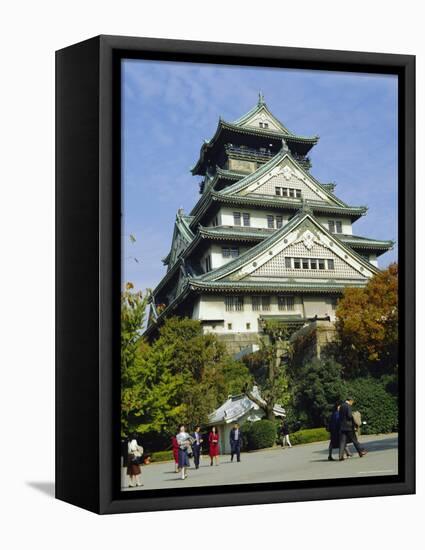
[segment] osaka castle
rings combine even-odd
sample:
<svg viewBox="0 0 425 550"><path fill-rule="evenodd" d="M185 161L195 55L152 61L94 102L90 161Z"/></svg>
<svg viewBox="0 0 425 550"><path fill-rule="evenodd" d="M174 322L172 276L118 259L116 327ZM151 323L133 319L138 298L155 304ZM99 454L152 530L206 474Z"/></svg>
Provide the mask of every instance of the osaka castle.
<svg viewBox="0 0 425 550"><path fill-rule="evenodd" d="M347 204L335 195L335 184L318 181L311 173L311 163L308 155L320 138L300 136L292 132L273 115L260 93L256 106L236 121L230 123L220 118L214 136L202 144L199 157L191 171L193 176L200 176L200 198L188 215L179 209L176 216L169 254L163 259L167 272L151 294L150 311L146 335L153 339L164 319L171 316L186 317L199 320L205 333L212 332L223 339L234 353L257 341L266 320L272 319L301 328L319 318L334 322L337 301L344 288L363 286L378 270L377 258L391 248L395 243L357 235L353 229L355 222L367 212L367 207Z"/></svg>

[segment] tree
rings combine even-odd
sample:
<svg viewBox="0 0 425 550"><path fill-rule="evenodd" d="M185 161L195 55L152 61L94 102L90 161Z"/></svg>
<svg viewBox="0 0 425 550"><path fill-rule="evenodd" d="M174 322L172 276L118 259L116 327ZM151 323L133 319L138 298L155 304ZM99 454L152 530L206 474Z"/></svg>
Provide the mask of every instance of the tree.
<svg viewBox="0 0 425 550"><path fill-rule="evenodd" d="M132 364L130 383L122 393L123 403L127 421L127 429L146 435L146 442L157 434L167 434L175 430L178 423L182 422L192 426L206 421L210 413L227 398L229 393L238 393L249 383L250 377L248 370L243 364L233 360L228 355L224 346L215 335L203 335L201 322L183 318L171 318L166 320L159 330L159 337L150 345L139 337L135 351L135 358Z"/></svg>
<svg viewBox="0 0 425 550"><path fill-rule="evenodd" d="M223 343L214 334L203 334L202 327L199 321L176 318L169 318L161 328L159 337L152 346L152 352L161 353L161 360L157 362L162 368L166 367L173 375L182 381L177 398L182 405L180 412L180 420L190 425L207 421L208 415L232 393L240 393L251 379L248 370L242 363L232 360L228 354Z"/></svg>
<svg viewBox="0 0 425 550"><path fill-rule="evenodd" d="M335 349L335 355L344 366L344 372L346 377L366 376L370 374L377 376L395 373L398 365L398 268L397 264L391 264L388 269L380 272L372 277L364 288L347 288L338 304L336 312L336 329L337 337Z"/></svg>
<svg viewBox="0 0 425 550"><path fill-rule="evenodd" d="M138 386L140 382L141 357L142 355L140 347L141 345L140 337L145 318L145 312L147 304L147 294L145 295L140 291L133 291L134 287L132 283L128 282L125 286L125 290L121 294L121 430L123 434L128 433L132 419L138 411Z"/></svg>
<svg viewBox="0 0 425 550"><path fill-rule="evenodd" d="M341 377L342 367L332 359L321 360L316 358L308 362L291 371L290 385L293 397L293 404L296 416L300 418L303 424L309 427L319 427L324 426L331 412L332 407L337 401L345 398L345 388L344 383Z"/></svg>
<svg viewBox="0 0 425 550"><path fill-rule="evenodd" d="M263 325L263 330L264 336L260 338L260 350L253 354L247 355L244 359L260 391L261 400L249 390L247 392L248 397L264 411L267 419L274 420L273 408L276 403L285 405L289 402L290 396L288 389L288 378L286 373L285 364L289 353L291 349L290 339L290 332L288 328L280 323L275 321L266 321Z"/></svg>

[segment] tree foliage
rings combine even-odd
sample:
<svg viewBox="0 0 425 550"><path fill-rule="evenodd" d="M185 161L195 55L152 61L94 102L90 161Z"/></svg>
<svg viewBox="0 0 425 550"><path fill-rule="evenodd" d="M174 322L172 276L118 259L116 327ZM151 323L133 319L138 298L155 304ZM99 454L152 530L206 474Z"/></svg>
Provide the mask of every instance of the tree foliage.
<svg viewBox="0 0 425 550"><path fill-rule="evenodd" d="M146 301L140 293L134 293L128 288L122 297L122 429L123 433L136 432L151 438L173 432L180 421L191 426L206 421L209 414L228 397L229 393L239 393L250 384L251 377L245 365L230 358L224 346L215 335L204 335L200 322L188 319L172 318L166 320L159 330L159 337L151 345L141 337L140 333Z"/></svg>
<svg viewBox="0 0 425 550"><path fill-rule="evenodd" d="M398 264L391 264L388 269L384 270L372 277L364 288L347 288L338 304L336 312L336 320L337 341L335 351L337 358L343 365L346 376L350 377L371 375L378 376L395 373L398 363Z"/></svg>
<svg viewBox="0 0 425 550"><path fill-rule="evenodd" d="M353 409L361 411L362 419L366 424L361 429L363 434L388 433L398 430L398 406L397 399L386 390L381 380L369 377L348 381L346 384L346 394L355 397L355 403Z"/></svg>
<svg viewBox="0 0 425 550"><path fill-rule="evenodd" d="M121 432L128 433L131 420L138 411L139 395L139 387L141 383L141 360L142 354L140 337L145 318L145 313L147 302L147 295L143 295L141 291L134 291L133 283L127 283L124 290L121 294Z"/></svg>
<svg viewBox="0 0 425 550"><path fill-rule="evenodd" d="M292 393L293 399L292 403L297 416L301 421L304 426L313 427L320 427L325 425L333 406L337 401L345 398L345 389L343 381L341 377L342 369L341 365L336 362L332 359L321 360L316 358L305 364L291 371L290 385Z"/></svg>

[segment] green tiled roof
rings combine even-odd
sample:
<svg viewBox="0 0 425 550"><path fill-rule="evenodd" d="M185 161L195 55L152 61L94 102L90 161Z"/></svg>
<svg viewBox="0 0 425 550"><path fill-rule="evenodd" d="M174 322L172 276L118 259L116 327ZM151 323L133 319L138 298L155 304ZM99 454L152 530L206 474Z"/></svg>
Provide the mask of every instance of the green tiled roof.
<svg viewBox="0 0 425 550"><path fill-rule="evenodd" d="M381 248L387 250L394 246L395 242L391 240L384 240L372 239L364 237L354 235L340 234L335 234L336 237L347 244L355 246L359 248L363 247L366 248Z"/></svg>
<svg viewBox="0 0 425 550"><path fill-rule="evenodd" d="M300 210L288 223L258 244L249 249L238 257L217 269L211 271L199 277L197 280L208 281L212 281L219 278L222 278L238 269L279 240L286 234L289 233L306 218L309 218L313 224L329 238L340 245L349 254L355 257L358 262L370 271L377 273L379 270L358 254L344 243L335 239L335 235L331 233L309 214L301 211Z"/></svg>
<svg viewBox="0 0 425 550"><path fill-rule="evenodd" d="M273 169L287 156L297 168L303 173L306 178L310 180L323 192L324 192L331 202L340 206L347 206L345 203L336 197L323 187L322 184L307 171L305 170L303 166L294 159L289 152L282 148L280 152L278 153L267 162L254 172L239 180L237 183L233 184L221 192L225 195L232 195L248 187L253 182Z"/></svg>
<svg viewBox="0 0 425 550"><path fill-rule="evenodd" d="M238 134L241 134L264 137L281 140L284 139L288 142L293 143L300 143L309 144L312 146L318 142L319 138L318 136L310 137L299 136L283 132L279 132L268 129L251 127L242 127L237 124L227 122L221 119L220 119L215 133L211 140L205 141L202 146L200 152L200 157L191 171L194 174L202 163L204 159L205 155L208 150L213 148L219 137L222 131L226 129Z"/></svg>
<svg viewBox="0 0 425 550"><path fill-rule="evenodd" d="M315 283L288 281L283 282L247 281L199 281L195 279L189 279L189 287L194 290L214 291L237 292L245 291L260 292L309 292L342 293L345 287L360 287L365 285L367 281L349 282L342 282L339 284L333 280L328 280Z"/></svg>
<svg viewBox="0 0 425 550"><path fill-rule="evenodd" d="M235 206L248 206L296 211L302 207L303 201L299 199L286 200L280 197L259 195L254 196L250 195L245 196L237 195L226 195L221 192L210 191L202 197L192 212L194 214L191 226L194 229L205 213L210 207L213 202L220 204L227 204ZM312 208L313 212L322 213L327 213L358 218L367 213L367 207L363 206L340 206L318 201L304 201Z"/></svg>
<svg viewBox="0 0 425 550"><path fill-rule="evenodd" d="M253 241L258 240L263 240L269 237L277 229L259 228L236 226L223 226L207 227L199 226L199 232L204 238L208 238L212 240L239 239L244 239ZM394 241L388 240L379 240L345 234L339 234L333 233L334 236L351 247L378 250L388 250L394 245Z"/></svg>

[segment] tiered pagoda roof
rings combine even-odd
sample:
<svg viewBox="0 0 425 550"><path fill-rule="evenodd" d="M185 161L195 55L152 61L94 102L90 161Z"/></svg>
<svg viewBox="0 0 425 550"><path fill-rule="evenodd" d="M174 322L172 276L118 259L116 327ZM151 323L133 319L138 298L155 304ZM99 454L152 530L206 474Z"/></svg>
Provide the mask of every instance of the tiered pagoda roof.
<svg viewBox="0 0 425 550"><path fill-rule="evenodd" d="M284 138L291 152L302 159L319 140L318 136L309 137L296 135L283 125L269 110L261 93L257 105L242 117L233 122L227 122L220 117L214 136L209 140L205 140L201 148L199 159L191 170L193 175L205 175L210 167L216 165L216 159L224 148L234 148L234 153L238 154L249 155L249 150L237 150L241 142L247 147L251 143L257 145L263 143L266 151L260 153L257 148L250 150L257 160L263 154L263 161L277 153ZM267 121L262 124L262 120Z"/></svg>
<svg viewBox="0 0 425 550"><path fill-rule="evenodd" d="M260 94L258 104L245 115L231 124L220 119L215 136L202 146L200 158L191 173L205 175L201 188L202 194L188 217L180 208L176 217L171 251L162 262L169 267L167 273L152 293L151 320L158 321L171 313L178 311L199 292L248 292L274 293L278 292L340 294L346 287L363 285L378 269L361 254L374 253L377 257L393 247L394 242L368 238L344 233L331 233L323 224L323 217L329 215L340 216L354 221L367 213L367 207L348 205L334 194L335 183L320 183L306 167L305 155L318 140L318 136L309 138L295 135L273 116ZM295 273L282 273L277 276L267 275L259 270L292 243L301 241L306 238L333 254L344 267L339 277L326 276L326 271L321 272L318 277L301 277ZM221 206L286 213L285 224L275 229L240 226L209 225ZM257 149L263 137L274 149L257 163L258 168L248 174L225 168L216 162L220 157L219 153L235 143L234 135L245 135L249 137L242 149L241 155L250 155L249 140L254 137ZM221 266L205 273L200 264L203 251L215 242L248 245L248 250ZM291 187L291 183L302 190L302 196L275 194L276 185ZM150 323L147 334L153 330L155 323ZM322 224L316 217L322 216Z"/></svg>

